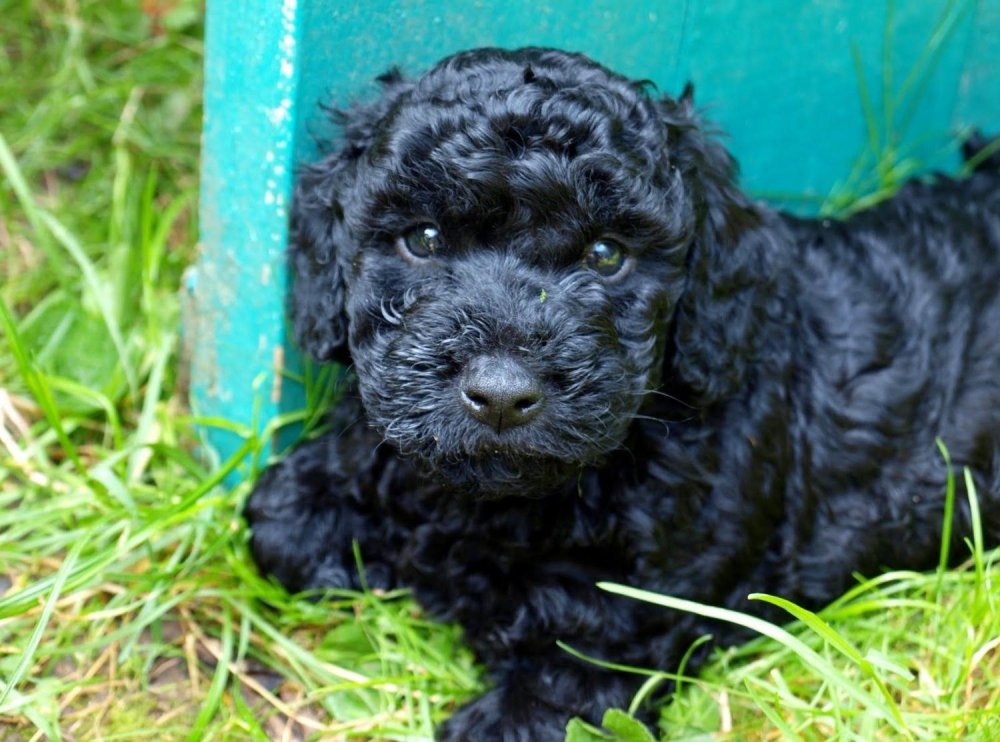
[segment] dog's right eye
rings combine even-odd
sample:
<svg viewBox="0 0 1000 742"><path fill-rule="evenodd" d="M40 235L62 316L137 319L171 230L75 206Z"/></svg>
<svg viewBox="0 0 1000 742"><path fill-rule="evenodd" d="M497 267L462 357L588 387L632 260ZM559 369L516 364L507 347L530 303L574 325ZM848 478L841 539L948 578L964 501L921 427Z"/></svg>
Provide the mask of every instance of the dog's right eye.
<svg viewBox="0 0 1000 742"><path fill-rule="evenodd" d="M420 260L425 260L431 257L439 251L443 245L442 237L438 228L431 224L420 224L403 233L397 240L397 246L405 258Z"/></svg>
<svg viewBox="0 0 1000 742"><path fill-rule="evenodd" d="M625 247L616 241L608 238L604 238L589 245L584 258L584 264L609 281L618 281L627 274L634 261L629 255Z"/></svg>

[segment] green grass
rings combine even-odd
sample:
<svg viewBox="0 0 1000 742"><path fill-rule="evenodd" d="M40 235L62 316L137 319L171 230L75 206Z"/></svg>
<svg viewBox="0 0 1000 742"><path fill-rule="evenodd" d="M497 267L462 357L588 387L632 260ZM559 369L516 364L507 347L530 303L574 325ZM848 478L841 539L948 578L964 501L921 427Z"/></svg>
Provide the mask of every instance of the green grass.
<svg viewBox="0 0 1000 742"><path fill-rule="evenodd" d="M926 574L896 571L862 583L817 615L774 596L754 595L750 598L776 604L800 621L784 629L735 612L606 584L604 589L673 609L684 610L749 627L765 638L727 652L664 711L670 739L683 739L693 730L724 729L738 739L762 737L761 721L786 739L816 740L837 739L995 739L1000 728L1000 595L980 543L971 546L969 564L963 569Z"/></svg>
<svg viewBox="0 0 1000 742"><path fill-rule="evenodd" d="M883 30L883 56L878 80L873 82L865 76L860 50L856 44L852 44L851 57L866 128L866 143L846 177L836 184L820 206L820 214L840 216L871 206L895 193L905 182L925 169L919 159L912 154L911 146L920 136L913 132L914 115L926 85L946 49L959 41L954 38L962 22L976 10L973 0L949 0L943 4L930 35L910 67L898 75L891 60L894 44L896 4L894 0L886 2L886 18ZM873 89L878 89L878 104L873 96ZM967 133L959 132L956 139L960 141Z"/></svg>
<svg viewBox="0 0 1000 742"><path fill-rule="evenodd" d="M340 594L319 602L290 597L254 573L239 512L248 488L219 486L227 465L210 471L196 456L196 436L177 371L178 291L183 270L195 257L201 49L200 13L191 0L0 2L0 172L0 739L275 739L288 729L315 737L428 738L434 723L484 686L456 628L428 622L406 595ZM862 585L818 617L806 614L785 632L721 653L698 678L683 681L663 716L669 739L950 739L1000 738L1000 624L994 555L972 546L966 568L927 575L895 573ZM576 725L576 738L596 734Z"/></svg>

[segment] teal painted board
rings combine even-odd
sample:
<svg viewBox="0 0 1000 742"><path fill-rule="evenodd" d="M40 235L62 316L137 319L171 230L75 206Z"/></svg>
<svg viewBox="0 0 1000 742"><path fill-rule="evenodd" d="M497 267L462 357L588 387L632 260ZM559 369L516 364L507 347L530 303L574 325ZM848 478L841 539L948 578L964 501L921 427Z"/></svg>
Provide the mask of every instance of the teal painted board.
<svg viewBox="0 0 1000 742"><path fill-rule="evenodd" d="M283 257L287 235L287 214L295 164L316 155L315 137L331 134L318 103L340 105L378 93L372 79L394 65L416 74L446 54L469 47L544 45L581 51L630 77L651 79L664 93L677 93L688 79L695 84L697 99L741 163L743 183L752 192L807 211L817 209L830 190L871 187L851 177L852 171L873 170L876 156L906 157L925 168L955 167L955 132L973 124L991 132L1000 128L1000 0L786 0L754 4L739 0L686 0L510 3L497 0L451 3L416 0L388 5L307 0L209 0L206 39L206 86L202 200L202 255L188 282L186 334L191 357L192 403L197 413L236 425L205 425L208 443L226 457L239 447L242 435L277 417L303 408L305 394L285 373L298 368L298 357L286 332L284 297L288 279Z"/></svg>
<svg viewBox="0 0 1000 742"><path fill-rule="evenodd" d="M977 5L977 12L968 54L959 85L959 99L955 114L955 127L977 125L994 132L1000 129L1000 54L1000 3L995 0L981 0Z"/></svg>
<svg viewBox="0 0 1000 742"><path fill-rule="evenodd" d="M287 241L288 202L294 171L294 141L299 121L293 106L298 86L296 2L245 0L238 3L210 2L206 22L205 96L202 165L200 260L187 278L187 343L189 347L192 407L196 414L258 428L283 410L302 403L293 386L283 388L281 371L288 349L284 324L284 298L287 281L284 254ZM227 457L241 446L245 434L208 423L202 427L210 448Z"/></svg>
<svg viewBox="0 0 1000 742"><path fill-rule="evenodd" d="M485 46L512 47L542 45L581 51L631 77L654 79L663 89L672 89L684 81L678 76L688 0L668 0L621 3L613 1L513 3L500 0L480 0L467 3L414 1L397 4L314 2L303 5L303 74L300 91L300 108L314 125L320 115L316 103L332 101L341 104L375 93L374 78L396 64L409 74L421 72L443 56L462 49ZM311 154L306 139L302 156Z"/></svg>
<svg viewBox="0 0 1000 742"><path fill-rule="evenodd" d="M711 117L728 136L730 146L742 166L743 185L758 196L780 201L792 197L807 208L818 205L835 186L842 184L860 159L871 154L868 123L875 127L880 142L885 143L891 130L907 154L929 169L955 166L952 116L967 40L974 21L975 2L876 2L748 3L732 0L697 4L691 37L686 48L686 76L696 82L696 100L708 105Z"/></svg>

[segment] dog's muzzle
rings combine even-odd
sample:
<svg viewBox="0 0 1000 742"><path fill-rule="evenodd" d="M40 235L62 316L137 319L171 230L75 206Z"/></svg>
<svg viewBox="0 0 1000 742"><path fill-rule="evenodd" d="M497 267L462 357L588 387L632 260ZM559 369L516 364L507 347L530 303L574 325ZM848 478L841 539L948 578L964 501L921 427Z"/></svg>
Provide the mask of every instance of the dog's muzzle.
<svg viewBox="0 0 1000 742"><path fill-rule="evenodd" d="M472 417L498 433L529 423L537 417L544 407L544 393L540 379L521 362L512 356L484 356L474 357L466 366L461 375L459 383L459 395L463 406Z"/></svg>

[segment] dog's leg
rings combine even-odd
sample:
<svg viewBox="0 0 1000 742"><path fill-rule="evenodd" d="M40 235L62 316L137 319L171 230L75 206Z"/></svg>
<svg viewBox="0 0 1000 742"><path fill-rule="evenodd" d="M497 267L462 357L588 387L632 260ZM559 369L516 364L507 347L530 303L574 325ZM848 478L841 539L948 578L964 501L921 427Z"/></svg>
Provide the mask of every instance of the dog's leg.
<svg viewBox="0 0 1000 742"><path fill-rule="evenodd" d="M627 707L642 681L643 677L607 670L581 662L555 648L552 653L537 657L523 657L495 674L497 685L484 695L462 707L437 730L437 737L442 742L457 742L461 740L495 740L499 742L561 742L565 737L566 726L571 717L578 716L598 725L605 709Z"/></svg>
<svg viewBox="0 0 1000 742"><path fill-rule="evenodd" d="M358 477L349 475L338 449L339 439L334 433L302 445L284 459L270 467L261 475L247 503L246 515L253 532L251 545L255 560L263 572L275 576L284 586L293 591L324 588L360 589L362 582L353 547L354 540L359 541L365 585L386 588L394 583L393 568L383 557L379 545L384 537L383 527L368 509Z"/></svg>

